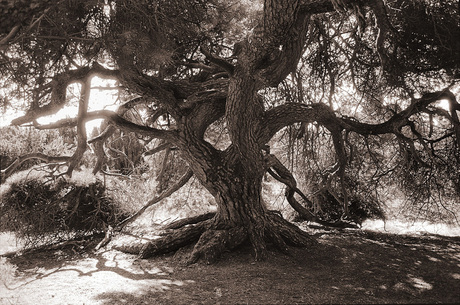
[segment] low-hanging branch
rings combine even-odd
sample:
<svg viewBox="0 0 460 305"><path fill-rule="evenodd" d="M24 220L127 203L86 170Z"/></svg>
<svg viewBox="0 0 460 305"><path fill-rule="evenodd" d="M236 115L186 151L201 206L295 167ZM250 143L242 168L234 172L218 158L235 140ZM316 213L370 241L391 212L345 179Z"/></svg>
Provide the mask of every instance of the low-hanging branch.
<svg viewBox="0 0 460 305"><path fill-rule="evenodd" d="M288 202L291 206L299 215L302 219L315 222L325 226L345 228L346 227L357 228L356 224L340 220L335 222L329 222L321 219L297 201L294 196L297 193L308 205L313 206L313 203L308 198L297 186L297 182L291 172L290 172L273 154L266 155L267 171L273 178L286 185L285 195Z"/></svg>
<svg viewBox="0 0 460 305"><path fill-rule="evenodd" d="M452 108L457 109L457 103L453 94L448 88L444 90L425 94L420 98L415 100L405 109L395 114L389 119L381 123L375 124L365 123L345 117L337 117L334 110L325 104L321 103L314 104L288 103L275 107L265 112L264 118L262 122L263 127L261 141L265 143L275 135L280 130L285 127L293 124L302 122L309 123L316 122L324 126L330 130L339 128L340 129L354 132L361 135L369 135L394 134L404 126L408 126L412 123L407 119L416 114L425 111L430 104L443 99L448 99L454 106ZM454 129L459 136L457 141L460 141L460 128L455 118L457 115L453 109L452 113Z"/></svg>
<svg viewBox="0 0 460 305"><path fill-rule="evenodd" d="M21 156L17 158L7 167L3 170L1 170L1 182L3 183L6 179L12 175L19 166L27 160L36 159L49 163L56 162L68 162L73 158L70 156L51 156L41 153L30 153Z"/></svg>

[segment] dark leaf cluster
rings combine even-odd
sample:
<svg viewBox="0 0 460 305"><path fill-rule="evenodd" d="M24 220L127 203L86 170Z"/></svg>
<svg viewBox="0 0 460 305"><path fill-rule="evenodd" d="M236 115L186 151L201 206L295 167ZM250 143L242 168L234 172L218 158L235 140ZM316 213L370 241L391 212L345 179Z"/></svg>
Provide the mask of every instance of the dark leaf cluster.
<svg viewBox="0 0 460 305"><path fill-rule="evenodd" d="M8 182L2 186L0 204L0 231L12 231L29 246L36 246L40 244L58 242L73 237L83 236L97 232L104 231L109 225L113 226L127 217L107 195L103 184L99 181L83 184L62 179L54 180L46 178L44 172L33 174L28 171L16 174L25 177Z"/></svg>

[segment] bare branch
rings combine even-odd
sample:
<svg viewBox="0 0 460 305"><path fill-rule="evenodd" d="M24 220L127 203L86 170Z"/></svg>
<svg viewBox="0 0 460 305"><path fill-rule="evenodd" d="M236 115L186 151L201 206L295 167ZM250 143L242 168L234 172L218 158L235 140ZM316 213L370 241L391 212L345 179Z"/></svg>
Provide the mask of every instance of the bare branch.
<svg viewBox="0 0 460 305"><path fill-rule="evenodd" d="M345 129L362 135L395 134L404 126L410 126L409 118L414 115L421 112L425 112L427 106L435 102L443 99L447 99L452 102L452 107L457 108L454 94L447 89L446 90L429 93L424 94L421 98L414 100L411 105L398 113L396 113L389 119L384 122L377 124L362 123L356 120L345 117L340 118L336 116L333 109L324 104L320 103L307 105L299 103L287 103L266 111L262 123L262 135L260 141L262 145L268 142L274 134L283 128L292 124L302 122L308 123L317 122L332 131L337 129L341 130ZM460 128L458 123L458 116L453 109L452 114L455 131L460 139ZM453 116L457 115L457 119Z"/></svg>
<svg viewBox="0 0 460 305"><path fill-rule="evenodd" d="M425 111L427 106L442 99L455 100L455 95L447 89L444 90L425 94L420 98L413 100L412 104L405 109L395 114L388 120L379 124L371 124L363 123L347 118L341 118L341 120L344 124L344 128L362 135L373 135L391 133L395 133L404 126L409 125L408 119L415 114ZM459 134L460 136L460 129Z"/></svg>
<svg viewBox="0 0 460 305"><path fill-rule="evenodd" d="M97 110L99 111L87 112L83 118L83 121L86 122L97 119L106 119L112 124L119 129L129 132L134 132L139 134L156 138L169 140L173 141L176 139L176 135L174 131L162 130L142 125L137 124L127 120L121 117L116 113L112 111L106 110ZM38 129L53 129L63 127L72 127L76 126L78 119L76 118L70 118L57 121L57 122L44 125L35 124L34 126ZM105 134L90 140L90 144L108 136Z"/></svg>
<svg viewBox="0 0 460 305"><path fill-rule="evenodd" d="M24 116L17 118L12 121L12 125L20 125L31 122L37 118L50 115L55 113L64 107L67 99L66 98L67 87L71 84L76 83L84 84L89 79L95 76L98 76L102 78L112 78L117 79L119 76L119 71L107 69L96 63L91 67L84 67L72 70L56 75L51 82L47 85L52 89L49 103L41 107L29 109Z"/></svg>
<svg viewBox="0 0 460 305"><path fill-rule="evenodd" d="M143 152L143 156L149 156L157 153L169 148L170 149L174 146L171 143L167 142L164 143L144 153Z"/></svg>
<svg viewBox="0 0 460 305"><path fill-rule="evenodd" d="M189 169L179 180L176 184L173 185L158 196L154 198L148 202L140 209L135 213L120 223L116 226L116 230L120 231L125 226L130 223L134 221L141 215L150 207L164 199L168 197L178 190L188 182L193 175L193 171Z"/></svg>
<svg viewBox="0 0 460 305"><path fill-rule="evenodd" d="M174 131L162 130L142 125L136 124L121 117L116 113L112 111L106 110L98 110L100 111L88 112L85 118L86 120L101 119L105 119L109 120L111 124L122 130L129 132L134 132L143 135L157 138L162 139L174 141L176 138L176 134Z"/></svg>
<svg viewBox="0 0 460 305"><path fill-rule="evenodd" d="M109 138L113 133L115 131L115 127L112 125L110 125L106 127L102 133L95 137L89 140L88 139L88 144L92 144L96 142L103 142Z"/></svg>
<svg viewBox="0 0 460 305"><path fill-rule="evenodd" d="M75 168L80 162L84 154L87 149L87 135L85 117L88 109L91 89L91 78L86 78L85 82L82 85L77 118L77 147L68 168L67 173L70 177Z"/></svg>
<svg viewBox="0 0 460 305"><path fill-rule="evenodd" d="M19 31L20 27L20 25L15 25L11 30L4 38L0 40L0 50L2 50L6 48L8 44L16 35Z"/></svg>
<svg viewBox="0 0 460 305"><path fill-rule="evenodd" d="M376 17L376 21L378 28L378 36L376 42L376 49L378 54L380 58L381 64L384 70L390 70L389 63L389 58L387 54L387 50L385 48L385 41L389 34L392 33L392 26L389 20L384 1L382 0L373 0L369 1L369 5L374 13Z"/></svg>
<svg viewBox="0 0 460 305"><path fill-rule="evenodd" d="M270 154L266 156L266 162L268 169L268 173L277 180L286 185L285 196L289 203L300 216L304 219L309 221L313 221L326 226L337 227L356 227L356 225L346 222L342 221L338 221L333 223L324 221L311 212L310 210L306 208L297 201L294 196L296 192L308 205L313 206L313 204L303 192L297 188L297 183L294 177L290 171L274 156L274 155Z"/></svg>
<svg viewBox="0 0 460 305"><path fill-rule="evenodd" d="M265 112L264 118L262 122L263 129L260 144L265 144L280 130L285 127L299 122L303 122L307 123L316 122L326 127L335 128L343 128L348 125L336 116L331 107L321 103L307 105L299 103L286 103Z"/></svg>
<svg viewBox="0 0 460 305"><path fill-rule="evenodd" d="M47 163L56 162L67 162L71 160L73 158L70 156L51 156L41 153L28 153L30 154L26 154L19 157L11 163L8 167L3 170L1 170L1 182L3 183L7 178L11 176L18 167L27 160L36 159L47 162Z"/></svg>
<svg viewBox="0 0 460 305"><path fill-rule="evenodd" d="M165 183L166 182L166 178L165 174L169 164L170 164L169 160L171 149L172 148L168 147L165 149L165 153L164 155L160 172L157 177L158 184L157 186L157 190L162 191Z"/></svg>

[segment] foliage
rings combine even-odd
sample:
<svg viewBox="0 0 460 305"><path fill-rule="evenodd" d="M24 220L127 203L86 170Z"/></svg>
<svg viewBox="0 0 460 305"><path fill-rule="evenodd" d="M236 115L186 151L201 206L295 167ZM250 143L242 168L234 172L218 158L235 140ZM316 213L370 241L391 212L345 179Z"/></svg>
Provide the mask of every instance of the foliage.
<svg viewBox="0 0 460 305"><path fill-rule="evenodd" d="M81 236L106 229L108 225L115 225L127 216L106 193L103 184L99 181L88 171L77 172L69 179L50 177L44 169L34 168L33 169L17 173L11 177L1 186L0 193L0 231L13 231L17 236L25 241L26 246L36 246L40 244L60 241L70 237Z"/></svg>
<svg viewBox="0 0 460 305"><path fill-rule="evenodd" d="M3 158L2 169L8 163L21 155L31 152L39 152L52 155L63 154L69 154L74 138L63 138L60 130L46 130L42 131L31 128L24 128L13 126L0 127L0 130L2 140L0 143L0 153L4 159Z"/></svg>
<svg viewBox="0 0 460 305"><path fill-rule="evenodd" d="M173 221L178 219L192 217L215 209L215 203L212 197L196 180L192 180L179 190L167 198L164 199L146 211L145 215L142 220L136 222L132 227L141 230L150 230L152 225ZM118 207L125 213L131 215L135 213L156 196L161 194L158 189L158 182L155 178L145 175L142 177L133 176L129 179L123 179L113 176L105 176L106 189L106 193L116 202ZM169 183L175 183L174 179Z"/></svg>
<svg viewBox="0 0 460 305"><path fill-rule="evenodd" d="M4 127L0 127L0 132L2 140L0 143L0 155L1 159L0 166L1 169L5 168L18 157L33 152L37 152L52 156L65 155L70 156L75 145L75 134L73 130L66 128L47 130L39 130L32 128L26 128L14 126L6 126ZM32 160L21 165L20 169L25 170L38 162ZM89 165L91 161L87 157L83 164Z"/></svg>
<svg viewBox="0 0 460 305"><path fill-rule="evenodd" d="M125 175L144 174L148 171L157 172L156 191L160 193L172 185L167 180L184 182L193 175L215 198L218 210L211 224L204 222L183 230L174 247L202 235L191 256L196 259L210 251L213 237L230 248L250 239L257 257L267 256L266 242L274 242L281 251L287 244L308 245L311 239L302 231L266 208L262 187L264 176L268 173L287 186L286 198L295 207L294 193L303 198L308 208L328 221L350 217L359 223L368 217L383 217L382 202L390 197L386 187L400 186L416 206L458 200L460 186L458 181L460 134L459 110L459 45L455 39L460 34L456 1L374 0L366 1L332 0L287 2L282 0L257 2L226 0L87 1L65 1L54 6L36 6L35 10L21 3L8 3L6 11L18 16L22 23L8 31L9 23L0 17L1 48L7 49L0 65L3 91L16 98L26 98L29 104L26 113L12 122L17 125L34 124L38 118L54 113L70 102L68 89L77 84L80 90L78 115L38 128L76 127L76 148L71 158L65 158L69 177L81 161L90 144L98 158L93 170L98 173L106 165ZM96 110L89 106L95 77L116 81L120 96L131 96L116 111ZM105 131L88 141L84 122L104 118ZM169 248L169 235L151 242L142 256ZM161 166L143 161L144 157L152 154L161 159ZM136 192L142 188L137 181L129 185ZM448 101L449 109L439 106L442 100Z"/></svg>

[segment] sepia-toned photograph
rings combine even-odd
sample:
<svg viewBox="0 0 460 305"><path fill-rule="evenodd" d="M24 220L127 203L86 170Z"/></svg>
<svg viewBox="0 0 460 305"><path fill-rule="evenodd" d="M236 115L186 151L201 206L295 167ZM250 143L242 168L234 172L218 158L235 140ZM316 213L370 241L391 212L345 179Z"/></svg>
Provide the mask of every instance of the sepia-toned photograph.
<svg viewBox="0 0 460 305"><path fill-rule="evenodd" d="M460 304L460 2L456 0L0 0L0 305L241 304Z"/></svg>

